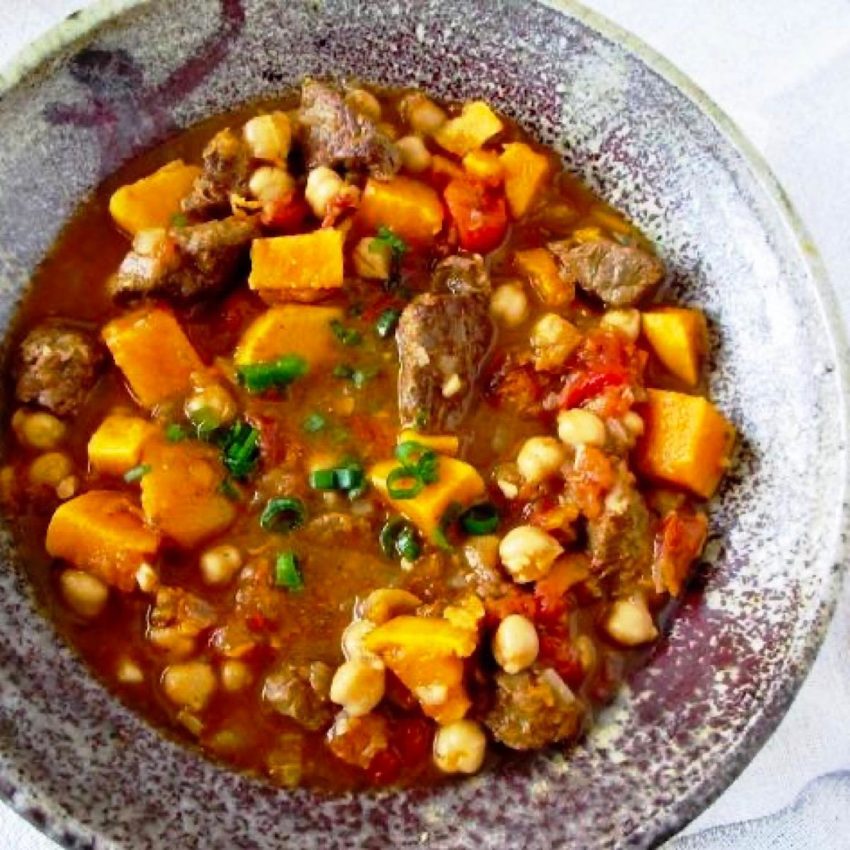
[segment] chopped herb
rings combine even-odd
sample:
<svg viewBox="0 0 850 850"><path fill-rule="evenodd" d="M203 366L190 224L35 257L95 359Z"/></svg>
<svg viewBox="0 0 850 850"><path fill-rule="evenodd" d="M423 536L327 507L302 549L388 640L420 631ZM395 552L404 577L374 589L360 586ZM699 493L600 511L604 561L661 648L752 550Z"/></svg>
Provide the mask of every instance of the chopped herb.
<svg viewBox="0 0 850 850"><path fill-rule="evenodd" d="M308 433L316 433L324 429L327 424L327 419L320 413L315 412L308 415L304 420L302 424L303 430Z"/></svg>
<svg viewBox="0 0 850 850"><path fill-rule="evenodd" d="M298 591L302 589L304 585L303 577L298 562L297 556L292 551L286 551L278 554L275 565L274 582L275 586L285 588L292 591Z"/></svg>
<svg viewBox="0 0 850 850"><path fill-rule="evenodd" d="M138 481L152 470L150 464L139 464L126 471L123 477L125 482L130 483Z"/></svg>
<svg viewBox="0 0 850 850"><path fill-rule="evenodd" d="M379 370L373 367L356 368L348 364L338 364L334 369L332 373L334 377L351 381L355 387L359 389L363 387L367 381L376 376Z"/></svg>
<svg viewBox="0 0 850 850"><path fill-rule="evenodd" d="M170 223L172 227L177 228L182 228L187 227L189 223L186 215L180 212L177 212L172 215L170 219Z"/></svg>
<svg viewBox="0 0 850 850"><path fill-rule="evenodd" d="M337 490L347 492L363 487L365 480L365 473L361 465L354 461L345 465L329 469L318 469L310 473L309 481L311 488L319 490Z"/></svg>
<svg viewBox="0 0 850 850"><path fill-rule="evenodd" d="M260 517L260 525L265 531L280 532L289 532L301 527L306 519L306 510L302 500L295 498L284 497L269 499Z"/></svg>
<svg viewBox="0 0 850 850"><path fill-rule="evenodd" d="M438 480L439 472L439 464L437 454L432 450L415 441L405 441L396 447L395 454L405 468L409 470L411 474L420 479L424 485L433 484Z"/></svg>
<svg viewBox="0 0 850 850"><path fill-rule="evenodd" d="M346 327L338 319L333 319L330 324L332 330L337 339L344 345L349 346L356 346L362 343L362 334L356 329Z"/></svg>
<svg viewBox="0 0 850 850"><path fill-rule="evenodd" d="M317 490L333 490L337 489L334 470L330 469L319 469L311 472L308 479L310 487Z"/></svg>
<svg viewBox="0 0 850 850"><path fill-rule="evenodd" d="M221 482L218 488L218 493L223 496L232 501L240 501L242 494L230 478L224 478Z"/></svg>
<svg viewBox="0 0 850 850"><path fill-rule="evenodd" d="M392 470L388 475L386 481L387 492L391 499L400 500L412 499L420 493L424 487L424 483L417 475L415 469L401 466Z"/></svg>
<svg viewBox="0 0 850 850"><path fill-rule="evenodd" d="M401 314L399 310L392 308L388 308L382 312L376 321L374 327L376 334L383 339L389 338L394 333Z"/></svg>
<svg viewBox="0 0 850 850"><path fill-rule="evenodd" d="M277 389L285 387L308 372L308 364L303 357L293 354L287 354L274 361L245 365L237 367L237 376L239 383L252 393L257 394L262 393L270 389Z"/></svg>
<svg viewBox="0 0 850 850"><path fill-rule="evenodd" d="M259 431L244 421L239 421L233 425L225 435L222 442L222 456L224 464L232 476L238 480L242 480L250 476L255 468L260 456L259 439Z"/></svg>
<svg viewBox="0 0 850 850"><path fill-rule="evenodd" d="M177 423L170 423L165 430L166 439L170 442L175 443L180 442L188 438L188 434L185 428L181 425Z"/></svg>
<svg viewBox="0 0 850 850"><path fill-rule="evenodd" d="M500 521L499 513L494 505L488 502L473 506L460 516L460 523L462 527L468 534L476 536L491 534L498 529Z"/></svg>
<svg viewBox="0 0 850 850"><path fill-rule="evenodd" d="M382 528L379 535L379 544L384 554L389 558L402 557L410 561L416 560L421 553L421 546L418 535L414 527L408 522L400 517L395 517L387 522Z"/></svg>
<svg viewBox="0 0 850 850"><path fill-rule="evenodd" d="M400 258L407 252L408 247L406 242L389 228L385 226L381 226L378 230L373 242L370 246L370 251L378 253L384 245L390 248L394 257Z"/></svg>

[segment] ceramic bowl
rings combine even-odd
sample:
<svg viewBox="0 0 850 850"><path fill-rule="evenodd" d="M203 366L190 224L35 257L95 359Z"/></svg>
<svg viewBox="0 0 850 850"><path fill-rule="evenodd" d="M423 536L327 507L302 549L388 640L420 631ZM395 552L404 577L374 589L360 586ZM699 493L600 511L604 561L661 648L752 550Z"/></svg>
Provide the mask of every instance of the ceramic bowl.
<svg viewBox="0 0 850 850"><path fill-rule="evenodd" d="M704 306L712 326L711 392L743 435L734 467L715 503L707 555L676 619L645 668L636 673L589 737L570 752L553 751L514 761L467 781L438 788L334 798L282 791L221 768L154 731L106 692L40 614L11 542L5 536L0 587L0 793L13 807L66 847L222 848L545 847L597 848L653 845L691 819L732 780L778 723L818 650L836 596L843 546L847 462L843 339L818 260L771 175L726 119L685 79L634 39L576 5L462 0L351 2L344 0L169 0L139 4L112 0L74 16L29 50L6 75L0 108L0 321L5 328L28 278L81 198L119 163L195 121L248 100L284 91L305 75L355 75L375 82L420 86L443 97L484 97L562 152L567 164L654 237L669 268L675 297Z"/></svg>

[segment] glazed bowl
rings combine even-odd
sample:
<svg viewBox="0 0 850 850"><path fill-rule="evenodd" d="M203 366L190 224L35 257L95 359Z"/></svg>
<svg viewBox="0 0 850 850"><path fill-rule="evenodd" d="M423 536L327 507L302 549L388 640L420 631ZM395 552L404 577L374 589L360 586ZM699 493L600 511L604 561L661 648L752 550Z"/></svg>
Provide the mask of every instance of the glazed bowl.
<svg viewBox="0 0 850 850"><path fill-rule="evenodd" d="M814 658L837 595L843 546L847 449L845 345L834 305L815 253L769 172L731 125L701 93L647 48L577 5L480 0L280 2L276 0L170 0L142 3L112 0L75 15L32 48L6 74L0 105L0 320L5 329L31 274L80 200L121 162L202 118L251 100L284 92L307 73L417 86L448 98L484 97L562 153L567 164L653 237L672 273L668 285L676 298L704 306L712 327L710 392L742 433L735 464L714 504L707 553L676 617L645 668L635 673L590 735L571 751L550 751L507 763L467 781L434 788L334 797L280 790L218 767L146 725L99 685L42 614L10 537L4 533L0 587L0 796L66 847L232 848L315 847L640 847L654 845L696 815L733 779L779 722Z"/></svg>

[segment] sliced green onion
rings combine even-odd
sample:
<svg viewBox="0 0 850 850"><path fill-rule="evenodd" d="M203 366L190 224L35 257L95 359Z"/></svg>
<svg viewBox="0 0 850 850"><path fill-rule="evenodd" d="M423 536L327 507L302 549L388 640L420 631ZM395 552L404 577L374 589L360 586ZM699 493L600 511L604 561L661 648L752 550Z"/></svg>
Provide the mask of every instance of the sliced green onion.
<svg viewBox="0 0 850 850"><path fill-rule="evenodd" d="M284 497L270 499L263 510L260 519L260 524L263 529L269 531L283 533L289 532L302 526L306 518L306 510L302 500L295 498Z"/></svg>
<svg viewBox="0 0 850 850"><path fill-rule="evenodd" d="M387 475L386 484L388 494L391 499L400 500L404 500L413 498L419 494L425 486L423 481L417 476L415 470L402 466L394 469Z"/></svg>
<svg viewBox="0 0 850 850"><path fill-rule="evenodd" d="M285 387L308 372L308 364L304 358L295 354L287 354L275 361L244 365L237 367L237 376L239 383L252 393L258 394L273 388L277 389Z"/></svg>
<svg viewBox="0 0 850 850"><path fill-rule="evenodd" d="M439 462L436 453L432 450L427 450L421 456L417 462L416 469L418 477L427 485L435 483L439 477Z"/></svg>
<svg viewBox="0 0 850 850"><path fill-rule="evenodd" d="M499 528L500 517L496 508L492 503L483 503L478 505L474 505L461 515L460 522L463 529L470 535L477 536L491 534Z"/></svg>
<svg viewBox="0 0 850 850"><path fill-rule="evenodd" d="M259 431L243 420L234 424L226 434L222 442L222 458L225 465L232 476L238 480L246 479L254 471L260 455L259 444Z"/></svg>
<svg viewBox="0 0 850 850"><path fill-rule="evenodd" d="M180 442L188 438L188 434L185 428L181 425L177 423L170 423L165 430L165 436L168 441L174 443Z"/></svg>
<svg viewBox="0 0 850 850"><path fill-rule="evenodd" d="M353 464L348 466L339 468L333 471L336 481L337 489L345 491L350 491L361 486L365 479L365 474L363 468L358 465Z"/></svg>
<svg viewBox="0 0 850 850"><path fill-rule="evenodd" d="M125 482L130 483L138 481L152 470L150 464L139 464L126 471L123 477Z"/></svg>
<svg viewBox="0 0 850 850"><path fill-rule="evenodd" d="M362 388L366 382L374 377L378 374L379 370L374 367L354 367L349 364L338 364L333 370L332 375L337 378L349 380L353 383L356 388Z"/></svg>
<svg viewBox="0 0 850 850"><path fill-rule="evenodd" d="M394 256L400 258L408 249L407 243L389 228L385 226L380 226L373 241L370 246L370 251L377 253L383 245L388 246L391 250Z"/></svg>
<svg viewBox="0 0 850 850"><path fill-rule="evenodd" d="M388 308L382 312L376 321L374 327L376 334L383 339L389 338L394 332L399 320L401 314L398 309Z"/></svg>
<svg viewBox="0 0 850 850"><path fill-rule="evenodd" d="M416 560L421 553L421 547L416 529L408 522L400 517L396 517L386 522L379 535L379 542L382 552L389 558L402 557L410 561Z"/></svg>
<svg viewBox="0 0 850 850"><path fill-rule="evenodd" d="M396 458L404 464L409 466L415 463L427 449L424 445L416 441L406 441L397 445L394 451Z"/></svg>
<svg viewBox="0 0 850 850"><path fill-rule="evenodd" d="M349 346L356 346L362 343L362 334L356 329L346 327L338 319L333 319L330 324L332 330L337 339L344 345Z"/></svg>
<svg viewBox="0 0 850 850"><path fill-rule="evenodd" d="M274 582L275 586L285 588L289 590L296 591L301 590L304 586L303 577L298 562L297 556L292 551L286 551L278 554L275 565Z"/></svg>
<svg viewBox="0 0 850 850"><path fill-rule="evenodd" d="M415 530L410 525L406 525L399 533L396 540L395 547L400 556L409 561L414 561L421 555L421 547Z"/></svg>
<svg viewBox="0 0 850 850"><path fill-rule="evenodd" d="M319 469L311 472L308 479L310 487L317 490L333 490L337 489L336 477L333 469Z"/></svg>
<svg viewBox="0 0 850 850"><path fill-rule="evenodd" d="M316 433L324 429L327 424L327 419L320 413L315 412L308 415L304 420L302 424L303 430L308 433Z"/></svg>

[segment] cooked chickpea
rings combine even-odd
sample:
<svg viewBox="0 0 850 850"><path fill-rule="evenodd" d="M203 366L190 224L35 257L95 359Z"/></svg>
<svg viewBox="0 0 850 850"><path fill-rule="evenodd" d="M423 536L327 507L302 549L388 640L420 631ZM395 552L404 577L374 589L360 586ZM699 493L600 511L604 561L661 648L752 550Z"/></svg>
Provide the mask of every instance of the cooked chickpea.
<svg viewBox="0 0 850 850"><path fill-rule="evenodd" d="M29 467L28 476L30 483L36 486L48 486L54 488L58 486L62 480L72 473L72 461L66 454L59 452L48 452L37 457Z"/></svg>
<svg viewBox="0 0 850 850"><path fill-rule="evenodd" d="M554 537L536 526L524 525L512 529L502 540L499 547L499 552L502 563L517 583L524 583L538 580L546 575L563 549Z"/></svg>
<svg viewBox="0 0 850 850"><path fill-rule="evenodd" d="M421 137L414 135L407 135L397 140L396 146L399 151L404 169L414 173L420 173L430 168L432 157Z"/></svg>
<svg viewBox="0 0 850 850"><path fill-rule="evenodd" d="M385 688L385 668L381 661L363 658L353 658L345 662L337 668L330 686L330 700L342 706L351 717L365 715L378 705L383 697Z"/></svg>
<svg viewBox="0 0 850 850"><path fill-rule="evenodd" d="M163 691L170 701L176 705L195 711L203 710L211 698L217 686L216 676L209 663L201 661L190 661L170 665L163 670L162 679Z"/></svg>
<svg viewBox="0 0 850 850"><path fill-rule="evenodd" d="M492 649L494 658L504 671L510 674L518 673L533 664L539 654L539 640L536 629L531 621L525 617L517 614L512 614L503 619L499 625L492 641Z"/></svg>
<svg viewBox="0 0 850 850"><path fill-rule="evenodd" d="M119 682L123 684L141 684L144 680L144 674L142 669L133 659L125 657L120 660L116 668L116 676Z"/></svg>
<svg viewBox="0 0 850 850"><path fill-rule="evenodd" d="M243 131L244 137L255 158L280 164L285 160L289 152L292 134L290 122L286 114L278 110L270 114L258 116L249 120L244 126Z"/></svg>
<svg viewBox="0 0 850 850"><path fill-rule="evenodd" d="M587 445L600 447L605 444L607 436L605 424L596 414L580 408L576 408L560 412L557 419L558 436L565 443L572 446Z"/></svg>
<svg viewBox="0 0 850 850"><path fill-rule="evenodd" d="M190 420L195 421L199 416L209 420L217 426L228 424L234 420L238 411L237 405L231 394L219 384L212 383L197 390L185 403L185 413Z"/></svg>
<svg viewBox="0 0 850 850"><path fill-rule="evenodd" d="M52 449L61 443L65 436L67 429L65 424L59 419L51 414L43 412L36 412L30 413L22 409L15 412L12 418L12 425L18 439L23 443L35 449L44 450Z"/></svg>
<svg viewBox="0 0 850 850"><path fill-rule="evenodd" d="M264 166L256 170L252 175L249 182L249 190L256 199L264 203L282 200L288 196L293 190L294 186L293 178L282 168Z"/></svg>
<svg viewBox="0 0 850 850"><path fill-rule="evenodd" d="M635 646L652 641L659 635L645 600L642 595L636 594L630 597L615 600L608 612L603 625L609 636L619 643L628 646Z"/></svg>
<svg viewBox="0 0 850 850"><path fill-rule="evenodd" d="M65 569L59 579L61 593L67 604L79 615L86 618L93 618L99 615L104 609L108 600L109 590L106 584L96 577L84 571L76 569Z"/></svg>
<svg viewBox="0 0 850 850"><path fill-rule="evenodd" d="M541 482L558 472L566 458L566 451L564 445L558 440L552 437L541 436L529 438L522 446L517 456L517 466L524 479L529 483L536 484Z"/></svg>
<svg viewBox="0 0 850 850"><path fill-rule="evenodd" d="M79 488L79 479L74 475L69 475L62 479L56 486L56 494L59 499L64 501L73 497Z"/></svg>
<svg viewBox="0 0 850 850"><path fill-rule="evenodd" d="M200 558L200 567L203 580L207 585L215 586L229 583L241 567L243 560L240 550L235 545L223 544L210 548L203 552Z"/></svg>
<svg viewBox="0 0 850 850"><path fill-rule="evenodd" d="M535 368L542 370L551 370L560 368L582 339L576 328L569 321L554 313L547 313L537 320L531 330L530 341L535 354Z"/></svg>
<svg viewBox="0 0 850 850"><path fill-rule="evenodd" d="M510 328L519 326L527 319L529 310L528 298L523 287L520 283L505 283L495 289L491 296L490 307L490 313L498 321Z"/></svg>
<svg viewBox="0 0 850 850"><path fill-rule="evenodd" d="M375 655L364 646L364 639L375 627L375 623L366 619L352 621L342 633L341 644L346 660L361 658L371 658Z"/></svg>
<svg viewBox="0 0 850 850"><path fill-rule="evenodd" d="M359 240L353 251L353 259L355 270L358 276L365 278L379 280L386 280L390 277L392 254L391 247L382 241L371 237L365 237Z"/></svg>
<svg viewBox="0 0 850 850"><path fill-rule="evenodd" d="M623 415L622 422L625 428L635 437L640 436L644 433L645 425L643 418L639 414L634 411L629 411Z"/></svg>
<svg viewBox="0 0 850 850"><path fill-rule="evenodd" d="M435 735L433 747L433 758L437 768L446 773L456 773L473 774L481 768L486 751L486 736L480 725L474 721L467 719L461 719L440 727Z"/></svg>
<svg viewBox="0 0 850 850"><path fill-rule="evenodd" d="M374 122L380 121L382 110L380 102L371 92L360 88L356 88L348 91L345 97L345 103L355 111Z"/></svg>
<svg viewBox="0 0 850 850"><path fill-rule="evenodd" d="M618 330L627 338L632 341L637 340L641 329L641 317L640 312L636 309L614 309L605 313L600 322L602 326Z"/></svg>
<svg viewBox="0 0 850 850"><path fill-rule="evenodd" d="M327 213L329 205L339 192L343 189L344 181L335 171L325 166L319 166L310 171L307 180L305 190L305 198L315 216L322 220Z"/></svg>
<svg viewBox="0 0 850 850"><path fill-rule="evenodd" d="M235 659L228 659L221 665L220 676L222 685L225 690L232 693L243 690L250 685L253 680L253 674L249 665L242 661Z"/></svg>
<svg viewBox="0 0 850 850"><path fill-rule="evenodd" d="M413 93L406 96L402 103L402 110L406 117L409 124L414 131L423 135L432 135L446 122L447 118L445 111L426 96L420 93Z"/></svg>
<svg viewBox="0 0 850 850"><path fill-rule="evenodd" d="M158 590L160 583L158 574L152 565L144 561L136 571L135 577L137 585L142 592L152 594Z"/></svg>
<svg viewBox="0 0 850 850"><path fill-rule="evenodd" d="M196 645L195 637L182 633L178 627L171 626L169 627L150 627L147 632L147 639L156 647L174 658L186 658L195 651Z"/></svg>

